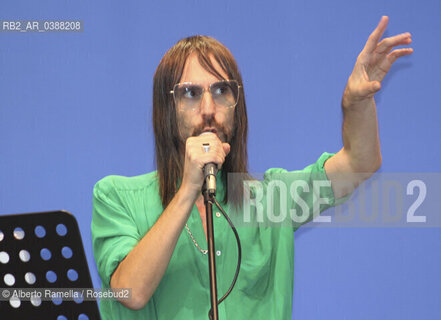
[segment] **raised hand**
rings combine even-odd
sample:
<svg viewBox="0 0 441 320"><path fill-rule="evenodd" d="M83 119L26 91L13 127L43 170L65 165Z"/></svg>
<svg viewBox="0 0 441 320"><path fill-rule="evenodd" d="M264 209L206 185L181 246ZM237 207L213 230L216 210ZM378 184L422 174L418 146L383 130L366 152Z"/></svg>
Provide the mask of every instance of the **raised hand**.
<svg viewBox="0 0 441 320"><path fill-rule="evenodd" d="M375 93L380 90L382 81L392 65L398 58L411 54L414 50L410 48L395 49L396 46L410 44L412 41L410 33L404 33L391 37L380 40L387 26L389 20L387 16L383 16L376 28L369 37L364 48L358 57L355 66L347 84L343 97L342 103L343 107L348 107L357 104L373 97Z"/></svg>

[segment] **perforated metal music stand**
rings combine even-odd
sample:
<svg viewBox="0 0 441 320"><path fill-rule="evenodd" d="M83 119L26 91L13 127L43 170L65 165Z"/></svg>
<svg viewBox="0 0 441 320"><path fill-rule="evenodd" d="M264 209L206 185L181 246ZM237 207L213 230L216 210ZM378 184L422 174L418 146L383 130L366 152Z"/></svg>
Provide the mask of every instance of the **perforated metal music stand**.
<svg viewBox="0 0 441 320"><path fill-rule="evenodd" d="M80 296L73 301L55 295L47 300L48 296L39 297L35 293L30 299L13 297L11 293L14 288L32 289L41 288L93 288L88 266L77 222L73 215L65 211L44 212L0 216L0 319L19 319L88 320L101 319L96 300L90 300Z"/></svg>

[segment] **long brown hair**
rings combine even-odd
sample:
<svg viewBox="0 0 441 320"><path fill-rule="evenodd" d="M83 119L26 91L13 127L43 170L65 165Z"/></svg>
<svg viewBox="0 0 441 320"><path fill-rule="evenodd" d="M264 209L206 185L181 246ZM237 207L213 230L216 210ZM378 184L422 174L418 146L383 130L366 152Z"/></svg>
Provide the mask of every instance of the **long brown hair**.
<svg viewBox="0 0 441 320"><path fill-rule="evenodd" d="M160 196L165 209L175 194L178 186L177 182L183 177L183 166L180 147L180 141L176 116L176 111L173 96L170 92L175 84L180 82L185 64L190 54L196 53L200 64L205 70L218 77L222 78L211 62L211 56L218 63L229 79L237 80L241 88L238 103L235 108L232 138L230 142L231 149L222 167L222 178L225 188L224 204L230 200L237 205L242 198L242 187L235 185L239 188L228 195L227 180L228 173L242 173L248 176L247 141L248 123L242 78L235 60L232 54L223 44L211 37L198 35L185 38L179 41L164 55L159 64L154 75L153 97L153 123L155 139L156 162Z"/></svg>

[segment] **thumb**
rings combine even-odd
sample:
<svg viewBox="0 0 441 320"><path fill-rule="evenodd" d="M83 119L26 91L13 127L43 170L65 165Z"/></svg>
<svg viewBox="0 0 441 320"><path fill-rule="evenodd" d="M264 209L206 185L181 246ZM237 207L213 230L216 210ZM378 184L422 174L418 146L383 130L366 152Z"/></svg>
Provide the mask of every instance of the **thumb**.
<svg viewBox="0 0 441 320"><path fill-rule="evenodd" d="M377 92L380 90L381 86L380 82L376 81L369 81L371 82L366 82L362 84L360 84L358 90L358 95L359 99L364 99L370 97L371 97Z"/></svg>
<svg viewBox="0 0 441 320"><path fill-rule="evenodd" d="M374 94L380 90L381 88L381 83L378 81L370 81L372 82L368 82L365 89L367 94Z"/></svg>
<svg viewBox="0 0 441 320"><path fill-rule="evenodd" d="M229 144L227 143L222 143L222 146L225 153L227 156L229 153L231 148Z"/></svg>

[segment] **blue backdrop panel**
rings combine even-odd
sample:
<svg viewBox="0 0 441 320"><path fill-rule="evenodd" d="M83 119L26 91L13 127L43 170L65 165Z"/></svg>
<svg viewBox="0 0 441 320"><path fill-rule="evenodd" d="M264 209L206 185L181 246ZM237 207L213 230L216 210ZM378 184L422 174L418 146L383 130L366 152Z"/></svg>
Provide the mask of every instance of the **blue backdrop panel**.
<svg viewBox="0 0 441 320"><path fill-rule="evenodd" d="M0 214L65 209L75 214L81 231L94 285L100 287L91 249L90 232L93 184L110 173L131 176L154 170L153 133L151 122L153 73L163 54L180 38L194 34L212 35L228 46L237 59L244 79L250 124L249 150L251 171L262 172L270 167L301 168L315 161L323 151L335 152L342 146L340 100L347 78L364 43L382 15L389 15L390 21L386 36L408 31L413 33L414 54L396 63L385 81L377 99L384 172L439 172L441 127L438 123L441 115L439 99L441 66L439 34L441 30L441 2L437 0L348 1L192 1L132 2L102 1L73 2L63 1L22 1L2 0L0 4L0 20L79 19L85 24L82 33L0 33ZM416 229L412 228L301 228L296 234L294 316L299 319L368 319L377 318L400 319L441 319L440 291L441 283L441 230L437 228Z"/></svg>

